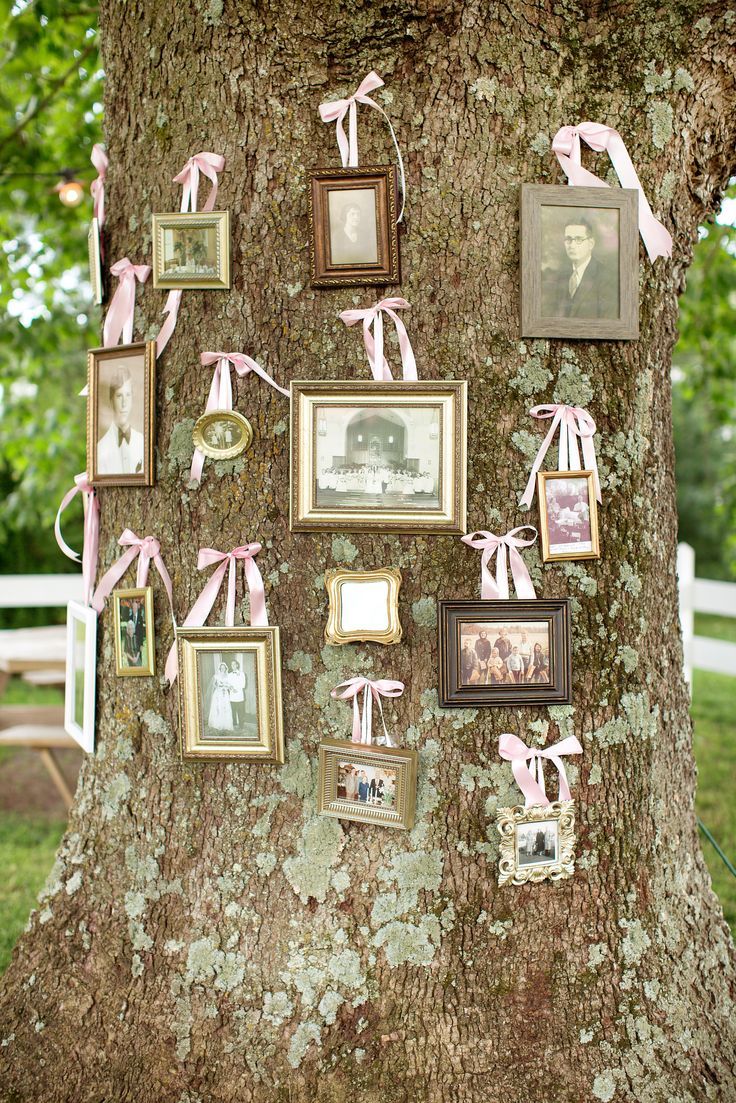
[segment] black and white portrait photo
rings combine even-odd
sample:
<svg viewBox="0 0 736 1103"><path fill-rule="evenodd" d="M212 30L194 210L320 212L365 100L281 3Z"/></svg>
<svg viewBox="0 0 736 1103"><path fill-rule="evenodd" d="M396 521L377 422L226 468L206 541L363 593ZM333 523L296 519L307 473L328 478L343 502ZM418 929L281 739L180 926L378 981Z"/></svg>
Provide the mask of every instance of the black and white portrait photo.
<svg viewBox="0 0 736 1103"><path fill-rule="evenodd" d="M529 823L517 824L516 829L517 867L522 867L535 865L552 864L558 862L558 820L545 820Z"/></svg>
<svg viewBox="0 0 736 1103"><path fill-rule="evenodd" d="M345 265L376 264L379 258L376 206L376 189L372 187L346 189L330 189L328 194L330 260L332 265Z"/></svg>
<svg viewBox="0 0 736 1103"><path fill-rule="evenodd" d="M198 683L200 687L200 728L203 740L257 740L259 736L257 709L256 656L251 652L236 650L202 652L198 653Z"/></svg>
<svg viewBox="0 0 736 1103"><path fill-rule="evenodd" d="M143 475L145 459L144 437L146 376L145 353L140 352L99 361L96 394L96 474L106 476L129 475Z"/></svg>
<svg viewBox="0 0 736 1103"><path fill-rule="evenodd" d="M615 208L602 208L541 205L541 273L542 315L548 317L581 319L614 320L620 317L619 257L619 211Z"/></svg>

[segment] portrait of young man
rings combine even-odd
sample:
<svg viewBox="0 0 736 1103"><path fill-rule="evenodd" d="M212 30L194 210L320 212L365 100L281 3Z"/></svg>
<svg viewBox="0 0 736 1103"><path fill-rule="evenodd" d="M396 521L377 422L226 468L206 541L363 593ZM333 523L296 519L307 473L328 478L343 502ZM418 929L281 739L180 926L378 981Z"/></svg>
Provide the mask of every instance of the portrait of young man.
<svg viewBox="0 0 736 1103"><path fill-rule="evenodd" d="M543 295L548 316L584 319L617 319L620 313L619 277L615 246L617 237L611 232L605 233L605 247L601 239L602 235L597 223L596 212L573 208L568 211L562 232L556 231L557 240L549 243L557 254L558 267L543 273Z"/></svg>
<svg viewBox="0 0 736 1103"><path fill-rule="evenodd" d="M100 364L99 373L98 408L98 433L96 467L98 475L122 475L141 474L144 469L144 437L142 432L143 422L142 382L138 387L134 387L134 371L143 374L143 360L131 357ZM136 401L136 391L142 396Z"/></svg>

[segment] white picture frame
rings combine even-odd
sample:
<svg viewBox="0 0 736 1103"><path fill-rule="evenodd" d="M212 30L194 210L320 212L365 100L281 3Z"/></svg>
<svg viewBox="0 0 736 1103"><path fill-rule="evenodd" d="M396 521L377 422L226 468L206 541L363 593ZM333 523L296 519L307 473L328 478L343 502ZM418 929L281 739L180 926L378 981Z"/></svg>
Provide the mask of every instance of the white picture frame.
<svg viewBox="0 0 736 1103"><path fill-rule="evenodd" d="M76 601L69 601L67 607L67 636L65 694L65 730L86 753L93 753L95 741L95 701L96 679L97 615L93 608Z"/></svg>

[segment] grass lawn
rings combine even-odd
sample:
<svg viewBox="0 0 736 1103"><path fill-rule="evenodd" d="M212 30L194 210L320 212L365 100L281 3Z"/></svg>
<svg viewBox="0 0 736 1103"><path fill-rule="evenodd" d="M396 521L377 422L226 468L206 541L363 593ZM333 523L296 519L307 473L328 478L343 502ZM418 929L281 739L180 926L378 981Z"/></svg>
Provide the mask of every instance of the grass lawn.
<svg viewBox="0 0 736 1103"><path fill-rule="evenodd" d="M53 864L55 852L65 827L65 820L40 820L14 813L4 812L0 821L0 868L2 879L0 886L0 972L4 971L9 962L14 944L26 925L31 909L36 906L38 893L44 884Z"/></svg>

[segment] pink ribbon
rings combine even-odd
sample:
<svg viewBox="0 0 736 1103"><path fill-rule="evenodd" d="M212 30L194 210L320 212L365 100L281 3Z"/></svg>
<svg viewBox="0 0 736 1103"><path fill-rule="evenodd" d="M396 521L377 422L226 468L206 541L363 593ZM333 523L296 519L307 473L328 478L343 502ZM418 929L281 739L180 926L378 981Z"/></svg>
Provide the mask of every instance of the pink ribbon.
<svg viewBox="0 0 736 1103"><path fill-rule="evenodd" d="M336 135L343 167L358 167L357 103L368 105L382 114L390 130L396 151L400 172L401 182L402 204L397 223L403 219L406 186L403 161L394 129L388 116L381 106L368 96L369 92L384 86L384 81L372 70L364 79L354 94L344 99L325 102L318 107L322 121L326 123L336 122ZM348 114L349 139L345 134L343 122Z"/></svg>
<svg viewBox="0 0 736 1103"><path fill-rule="evenodd" d="M131 530L126 528L118 539L119 546L128 548L123 555L112 565L102 578L95 592L92 604L98 613L102 612L106 599L137 556L138 557L136 586L141 589L147 585L150 562L153 561L166 590L172 614L172 623L175 628L175 620L173 610L173 595L171 579L161 556L159 541L151 535L141 539Z"/></svg>
<svg viewBox="0 0 736 1103"><path fill-rule="evenodd" d="M109 159L101 144L97 143L93 145L90 159L98 174L97 178L90 184L90 191L93 198L93 213L98 223L98 227L101 233L105 218L105 182L106 174L109 163Z"/></svg>
<svg viewBox="0 0 736 1103"><path fill-rule="evenodd" d="M397 698L402 695L404 690L404 682L385 679L373 680L362 677L355 677L339 684L330 692L334 699L353 700L353 718L352 743L372 744L372 713L373 699L378 705L387 746L395 746L386 728L381 697ZM362 714L358 704L358 695L363 691L363 703Z"/></svg>
<svg viewBox="0 0 736 1103"><path fill-rule="evenodd" d="M238 560L243 560L245 580L250 596L250 624L255 627L268 625L263 579L254 558L261 551L262 545L256 542L236 547L226 554L210 548L199 549L197 569L201 570L215 563L220 563L192 607L181 627L198 627L204 624L213 606L222 584L226 571L228 574L228 587L225 618L225 626L234 627L236 584L236 567ZM175 641L168 656L164 673L172 685L178 674L178 661Z"/></svg>
<svg viewBox="0 0 736 1103"><path fill-rule="evenodd" d="M543 760L551 760L558 770L559 780L559 793L558 800L570 800L571 796L562 756L582 753L582 747L575 736L570 736L549 747L543 748L529 748L515 734L504 733L499 736L499 753L504 760L511 762L513 775L518 786L524 795L526 807L549 804L544 781ZM536 781L533 774L536 767Z"/></svg>
<svg viewBox="0 0 736 1103"><path fill-rule="evenodd" d="M149 265L134 265L125 257L111 266L110 273L119 279L119 283L109 307L105 320L103 331L103 346L108 347L116 345L122 336L123 344L130 344L132 340L135 304L136 280L143 285L152 271Z"/></svg>
<svg viewBox="0 0 736 1103"><path fill-rule="evenodd" d="M633 164L620 134L613 128L595 122L582 122L577 127L565 126L559 129L552 141L552 148L571 186L609 187L606 182L582 167L580 141L581 137L596 152L607 152L622 187L638 190L639 230L652 264L659 256L672 256L672 238L666 228L654 217Z"/></svg>
<svg viewBox="0 0 736 1103"><path fill-rule="evenodd" d="M339 317L349 327L362 320L365 348L374 379L378 381L391 381L393 377L384 353L383 313L385 312L394 322L398 336L404 380L418 380L415 356L404 324L395 310L410 308L410 304L403 298L394 297L381 300L369 308L361 310L354 309L341 312Z"/></svg>
<svg viewBox="0 0 736 1103"><path fill-rule="evenodd" d="M200 358L202 366L207 367L216 364L205 412L233 409L233 401L230 371L230 364L234 367L238 375L242 377L253 372L279 392L289 398L289 391L278 385L266 371L254 360L245 354L220 352L202 352ZM201 480L205 457L199 449L195 449L189 480L198 482Z"/></svg>
<svg viewBox="0 0 736 1103"><path fill-rule="evenodd" d="M552 418L552 424L536 456L520 505L530 507L534 496L536 476L559 425L560 428L558 471L592 470L597 501L601 503L601 492L593 438L596 431L596 425L590 414L581 407L562 404L547 404L536 406L530 410L531 416L540 419ZM580 467L580 455L577 442L578 437L581 443L585 468Z"/></svg>
<svg viewBox="0 0 736 1103"><path fill-rule="evenodd" d="M488 531L483 530L461 537L462 542L473 548L484 550L481 561L481 600L505 600L509 598L509 589L507 571L507 555L517 597L521 599L535 599L536 595L528 570L517 548L532 546L537 539L537 530L531 526L519 526L500 537ZM493 554L497 554L495 583L490 573L488 565ZM516 535L526 529L534 533L533 539L523 539Z"/></svg>
<svg viewBox="0 0 736 1103"><path fill-rule="evenodd" d="M100 509L94 486L89 483L86 471L75 476L75 484L62 499L55 519L54 532L60 550L71 560L82 563L82 569L85 605L91 605L98 560L99 538L99 521ZM61 515L78 493L82 495L84 510L84 531L82 556L71 549L63 538L61 530Z"/></svg>

